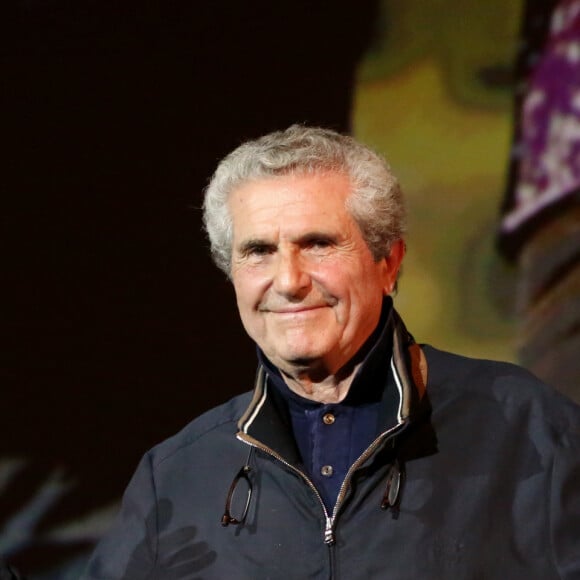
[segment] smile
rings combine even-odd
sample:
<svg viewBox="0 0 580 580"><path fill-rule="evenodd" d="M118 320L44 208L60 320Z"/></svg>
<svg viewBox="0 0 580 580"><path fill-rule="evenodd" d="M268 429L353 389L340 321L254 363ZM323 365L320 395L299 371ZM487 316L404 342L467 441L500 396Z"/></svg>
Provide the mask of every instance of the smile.
<svg viewBox="0 0 580 580"><path fill-rule="evenodd" d="M322 309L322 308L326 308L326 305L319 305L315 306L305 306L292 308L276 309L266 310L269 312L274 314L287 315L297 315L304 314Z"/></svg>

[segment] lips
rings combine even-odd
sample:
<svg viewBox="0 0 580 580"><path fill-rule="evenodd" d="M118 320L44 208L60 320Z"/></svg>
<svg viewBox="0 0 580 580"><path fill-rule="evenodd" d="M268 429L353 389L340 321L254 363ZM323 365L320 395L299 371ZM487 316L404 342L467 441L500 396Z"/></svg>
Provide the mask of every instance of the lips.
<svg viewBox="0 0 580 580"><path fill-rule="evenodd" d="M302 305L298 306L277 308L265 307L260 308L261 311L276 314L288 314L286 315L299 314L304 313L319 309L328 307L327 303L320 305L307 305L309 306Z"/></svg>

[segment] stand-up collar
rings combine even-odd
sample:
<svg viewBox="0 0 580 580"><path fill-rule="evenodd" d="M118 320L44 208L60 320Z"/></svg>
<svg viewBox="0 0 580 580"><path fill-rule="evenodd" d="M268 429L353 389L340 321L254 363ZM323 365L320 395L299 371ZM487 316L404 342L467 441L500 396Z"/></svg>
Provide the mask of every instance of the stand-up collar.
<svg viewBox="0 0 580 580"><path fill-rule="evenodd" d="M413 411L424 395L427 382L427 367L425 358L421 349L407 330L395 309L391 307L389 302L389 308L384 328L380 332L391 348L386 352L382 349L371 347L364 365L364 374L376 363L390 369L396 387L394 391L395 409L393 420L396 425L412 420ZM239 430L238 437L244 440L270 447L276 453L286 458L291 462L299 460L299 454L291 430L288 415L276 401L277 397L268 392L274 389L268 386L268 371L264 363L259 363L253 399L238 423ZM354 379L351 388L354 394L356 386ZM383 344L380 340L375 346Z"/></svg>

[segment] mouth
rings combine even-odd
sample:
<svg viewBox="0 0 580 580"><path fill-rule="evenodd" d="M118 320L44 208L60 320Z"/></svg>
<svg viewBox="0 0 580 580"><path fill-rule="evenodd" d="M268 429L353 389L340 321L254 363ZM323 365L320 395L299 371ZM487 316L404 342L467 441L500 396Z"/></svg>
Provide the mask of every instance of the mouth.
<svg viewBox="0 0 580 580"><path fill-rule="evenodd" d="M269 312L274 314L289 315L293 315L306 313L321 309L327 307L327 305L313 305L311 306L300 306L270 309L264 309L265 312Z"/></svg>

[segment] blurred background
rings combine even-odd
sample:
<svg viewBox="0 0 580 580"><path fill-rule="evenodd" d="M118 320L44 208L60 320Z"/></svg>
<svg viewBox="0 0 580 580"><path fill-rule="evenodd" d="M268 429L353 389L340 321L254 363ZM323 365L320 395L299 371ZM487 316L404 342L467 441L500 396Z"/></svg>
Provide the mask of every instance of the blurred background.
<svg viewBox="0 0 580 580"><path fill-rule="evenodd" d="M578 279L579 231L575 110L577 2L442 0L375 0L215 2L13 0L3 10L3 183L4 347L0 465L0 555L33 579L77 578L91 549L111 521L122 493L142 453L208 408L253 387L255 349L241 329L230 284L211 264L201 226L201 194L218 160L243 140L299 122L350 132L386 156L407 193L410 215L407 257L395 302L417 340L469 355L521 362L578 400ZM538 101L545 104L538 126L524 116ZM545 71L567 64L571 69L547 83ZM550 90L567 95L550 101ZM566 173L568 180L548 179Z"/></svg>

